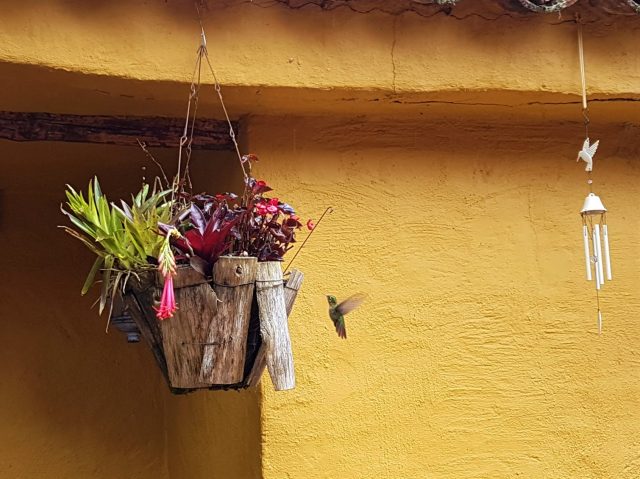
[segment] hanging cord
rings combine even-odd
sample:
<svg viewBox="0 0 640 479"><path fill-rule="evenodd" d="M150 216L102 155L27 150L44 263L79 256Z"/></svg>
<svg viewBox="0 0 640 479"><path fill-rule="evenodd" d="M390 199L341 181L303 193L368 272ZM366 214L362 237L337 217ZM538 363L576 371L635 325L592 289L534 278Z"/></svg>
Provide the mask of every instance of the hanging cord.
<svg viewBox="0 0 640 479"><path fill-rule="evenodd" d="M586 87L586 78L585 65L583 41L583 24L579 15L576 15L576 22L578 25L578 47L581 82L582 106L582 113L584 120L585 134L585 138L589 139L589 127L590 121L588 109L588 105ZM593 188L592 171L589 171L587 183L589 186L589 190L592 194Z"/></svg>
<svg viewBox="0 0 640 479"><path fill-rule="evenodd" d="M580 69L582 92L582 105L585 128L585 134L586 138L589 138L589 130L588 128L590 121L588 114L588 106L586 88L586 80L585 65L583 41L583 25L580 20L579 15L576 20L578 24L578 43L579 55Z"/></svg>
<svg viewBox="0 0 640 479"><path fill-rule="evenodd" d="M598 334L602 335L602 315L600 306L600 302L599 291L596 287L596 301L597 305L598 321Z"/></svg>

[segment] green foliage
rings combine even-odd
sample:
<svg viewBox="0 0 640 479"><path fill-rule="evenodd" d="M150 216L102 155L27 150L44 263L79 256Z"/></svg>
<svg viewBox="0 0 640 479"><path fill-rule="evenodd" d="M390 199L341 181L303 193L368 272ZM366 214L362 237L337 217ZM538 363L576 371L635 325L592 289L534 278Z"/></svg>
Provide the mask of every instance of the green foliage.
<svg viewBox="0 0 640 479"><path fill-rule="evenodd" d="M131 206L122 200L121 207L109 202L101 190L98 180L94 178L89 184L86 200L82 192L77 192L67 184L67 205L71 211L62 210L68 217L76 229L63 226L64 230L81 241L98 256L82 288L82 294L85 294L94 282L98 271L102 271L102 286L99 311L102 313L109 297L115 295L122 280L134 271L149 267L149 258L156 258L165 238L157 233L157 224L169 222L171 217L171 201L166 199L171 190L157 191L145 184L133 198Z"/></svg>

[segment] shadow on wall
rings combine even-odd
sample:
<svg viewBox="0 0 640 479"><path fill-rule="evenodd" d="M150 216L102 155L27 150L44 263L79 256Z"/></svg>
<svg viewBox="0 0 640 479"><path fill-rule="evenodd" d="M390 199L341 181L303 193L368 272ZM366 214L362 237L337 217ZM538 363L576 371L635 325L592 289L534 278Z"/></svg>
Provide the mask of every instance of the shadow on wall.
<svg viewBox="0 0 640 479"><path fill-rule="evenodd" d="M64 197L65 182L84 189L93 175L99 175L104 192L112 199L126 198L140 186L144 166L147 179L155 175L154 167L138 148L62 143L16 143L0 140L0 155L4 168L0 178L1 204L0 242L3 253L0 263L4 279L0 285L1 310L0 327L0 359L3 365L3 392L0 396L0 444L0 468L12 477L134 477L138 478L201 477L260 477L260 399L258 391L197 393L179 398L170 395L148 349L142 344L130 345L115 329L104 335L105 320L91 306L98 291L81 298L79 291L93 260L90 251L55 227L66 223L58 208ZM195 189L237 190L242 183L233 157L224 153L194 152L192 168ZM175 151L153 152L171 173Z"/></svg>

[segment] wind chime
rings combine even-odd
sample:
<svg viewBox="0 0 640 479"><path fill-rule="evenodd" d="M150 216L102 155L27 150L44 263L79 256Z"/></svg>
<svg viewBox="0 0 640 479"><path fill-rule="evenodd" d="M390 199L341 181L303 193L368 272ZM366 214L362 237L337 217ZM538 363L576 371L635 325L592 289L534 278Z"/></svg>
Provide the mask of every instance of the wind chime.
<svg viewBox="0 0 640 479"><path fill-rule="evenodd" d="M592 174L594 157L600 141L592 143L589 138L589 125L588 108L586 92L586 81L582 29L582 25L579 23L578 38L580 68L582 87L582 104L585 127L585 139L576 161L582 160L586 163L585 170L588 176L587 183L589 187L589 193L585 199L581 214L583 225L583 237L586 273L586 280L595 282L597 305L598 333L602 333L602 314L600 309L599 292L605 281L605 275L607 280L612 280L611 264L609 242L609 234L606 219L607 210L599 197L593 191L593 185Z"/></svg>

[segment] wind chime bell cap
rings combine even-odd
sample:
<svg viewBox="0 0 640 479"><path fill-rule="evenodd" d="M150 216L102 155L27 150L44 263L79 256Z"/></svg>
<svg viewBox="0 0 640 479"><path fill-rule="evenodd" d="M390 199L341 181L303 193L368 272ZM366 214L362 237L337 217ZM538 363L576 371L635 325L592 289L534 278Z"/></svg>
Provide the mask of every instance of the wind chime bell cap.
<svg viewBox="0 0 640 479"><path fill-rule="evenodd" d="M594 193L590 193L585 199L581 214L586 215L592 215L605 213L607 210L604 206L599 196L595 195Z"/></svg>

